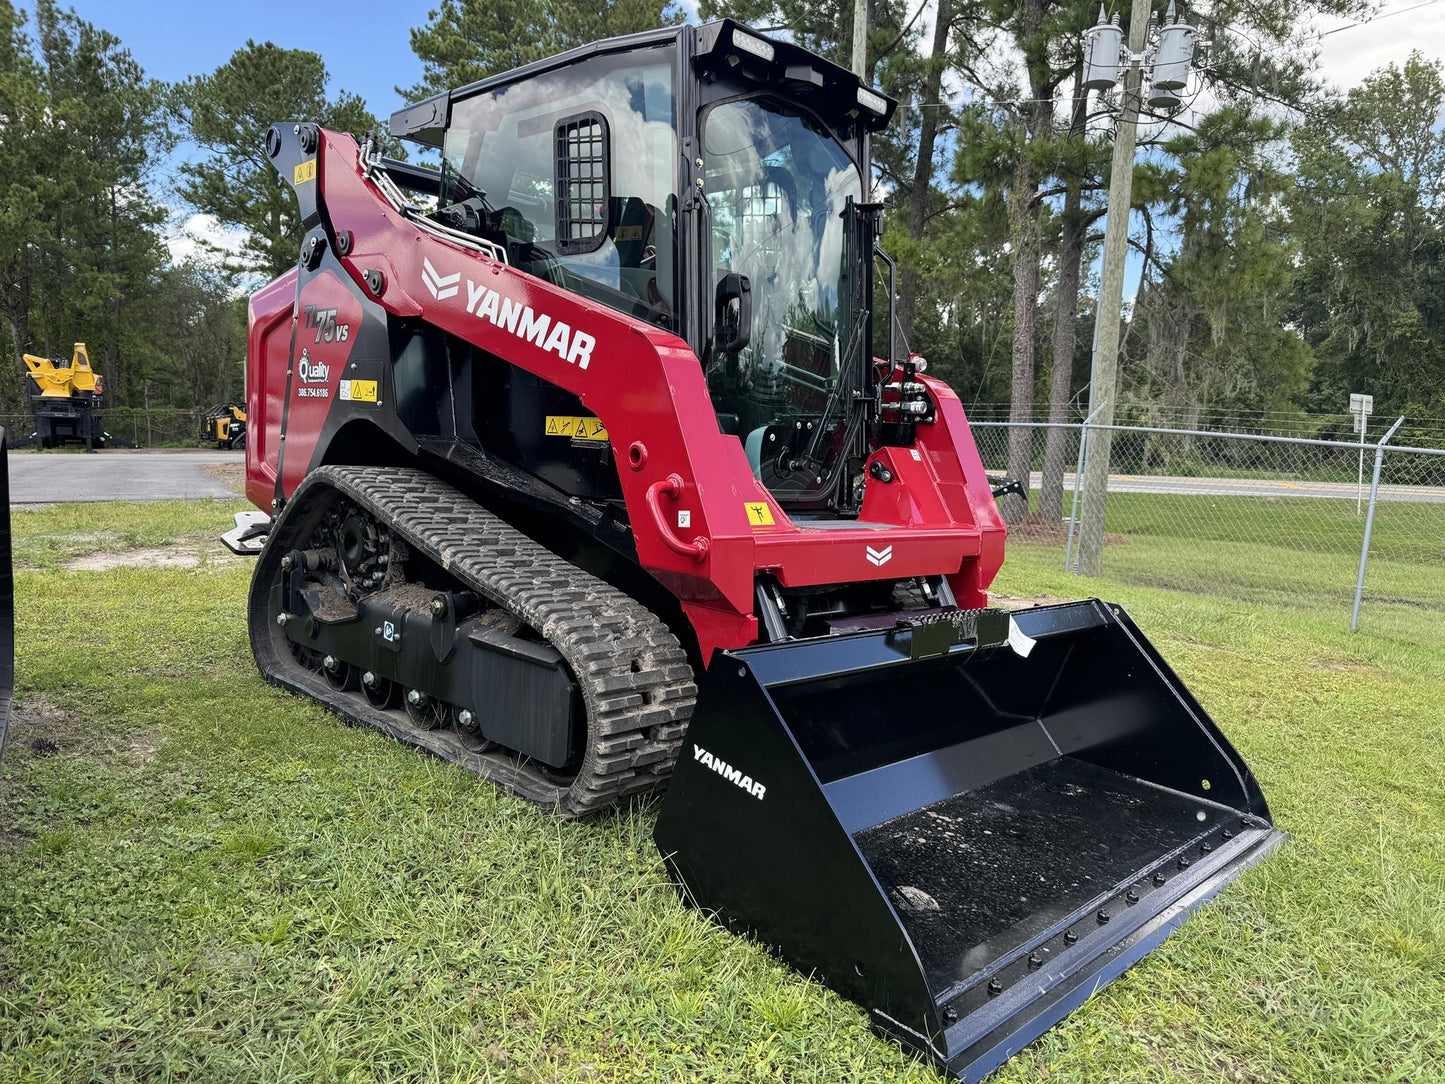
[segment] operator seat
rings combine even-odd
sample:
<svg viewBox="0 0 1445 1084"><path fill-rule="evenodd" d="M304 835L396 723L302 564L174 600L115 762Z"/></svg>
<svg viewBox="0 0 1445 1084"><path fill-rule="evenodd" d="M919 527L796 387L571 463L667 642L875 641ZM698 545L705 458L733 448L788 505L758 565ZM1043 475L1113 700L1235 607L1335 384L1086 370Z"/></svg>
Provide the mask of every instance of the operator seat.
<svg viewBox="0 0 1445 1084"><path fill-rule="evenodd" d="M626 292L640 301L640 307L634 314L655 324L671 327L673 308L658 286L662 255L655 243L656 209L639 197L615 197L611 200L612 236L618 255L619 282ZM669 243L668 250L668 293L671 285L671 251Z"/></svg>
<svg viewBox="0 0 1445 1084"><path fill-rule="evenodd" d="M535 236L535 225L515 207L508 206L498 209L493 216L494 224L504 239L508 263L521 270L558 286L566 287L564 272L556 258L544 248L533 243Z"/></svg>

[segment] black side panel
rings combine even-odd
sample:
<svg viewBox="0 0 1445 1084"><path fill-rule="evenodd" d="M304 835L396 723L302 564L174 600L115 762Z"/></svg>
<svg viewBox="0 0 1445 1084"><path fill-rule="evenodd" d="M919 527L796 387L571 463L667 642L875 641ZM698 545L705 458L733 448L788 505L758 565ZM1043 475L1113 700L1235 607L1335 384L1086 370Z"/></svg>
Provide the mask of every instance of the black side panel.
<svg viewBox="0 0 1445 1084"><path fill-rule="evenodd" d="M568 496L597 501L621 499L621 488L605 429L591 411L583 407L578 397L533 374L485 352L470 350L470 401L458 394L458 429L468 436L468 420L477 442L490 454L507 461Z"/></svg>
<svg viewBox="0 0 1445 1084"><path fill-rule="evenodd" d="M0 428L0 758L3 754L10 720L14 679L14 607L8 464L5 429Z"/></svg>

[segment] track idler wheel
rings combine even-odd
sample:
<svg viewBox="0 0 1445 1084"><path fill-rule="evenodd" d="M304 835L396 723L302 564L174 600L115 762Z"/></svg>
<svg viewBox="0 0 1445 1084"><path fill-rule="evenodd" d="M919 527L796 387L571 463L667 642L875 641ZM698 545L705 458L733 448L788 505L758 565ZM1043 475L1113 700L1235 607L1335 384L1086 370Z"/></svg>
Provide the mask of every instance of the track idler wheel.
<svg viewBox="0 0 1445 1084"><path fill-rule="evenodd" d="M353 691L358 688L360 681L358 673L355 667L331 655L326 655L322 661L322 668L329 685L337 691Z"/></svg>
<svg viewBox="0 0 1445 1084"><path fill-rule="evenodd" d="M371 671L366 671L361 675L360 682L363 693L371 706L380 710L395 708L400 702L400 688L392 681Z"/></svg>
<svg viewBox="0 0 1445 1084"><path fill-rule="evenodd" d="M448 722L448 728L469 752L481 754L492 751L500 747L496 743L487 739L482 735L480 722L473 711L464 708L453 711Z"/></svg>
<svg viewBox="0 0 1445 1084"><path fill-rule="evenodd" d="M426 730L436 730L445 726L450 716L451 706L417 689L408 689L403 698L403 705L408 717L414 725Z"/></svg>

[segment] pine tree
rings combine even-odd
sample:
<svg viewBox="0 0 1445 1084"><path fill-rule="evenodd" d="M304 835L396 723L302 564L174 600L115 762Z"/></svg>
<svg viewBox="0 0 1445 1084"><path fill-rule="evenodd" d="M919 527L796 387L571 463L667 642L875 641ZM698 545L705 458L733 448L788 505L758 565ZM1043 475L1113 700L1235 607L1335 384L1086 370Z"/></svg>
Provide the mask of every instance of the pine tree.
<svg viewBox="0 0 1445 1084"><path fill-rule="evenodd" d="M307 120L360 137L378 123L357 95L344 91L332 98L327 95L329 77L321 57L315 53L250 41L212 74L193 77L173 89L172 106L191 138L207 152L204 160L182 164L180 194L196 211L214 216L219 223L247 231L236 268L273 278L295 264L302 233L294 194L265 154L264 137L272 122Z"/></svg>

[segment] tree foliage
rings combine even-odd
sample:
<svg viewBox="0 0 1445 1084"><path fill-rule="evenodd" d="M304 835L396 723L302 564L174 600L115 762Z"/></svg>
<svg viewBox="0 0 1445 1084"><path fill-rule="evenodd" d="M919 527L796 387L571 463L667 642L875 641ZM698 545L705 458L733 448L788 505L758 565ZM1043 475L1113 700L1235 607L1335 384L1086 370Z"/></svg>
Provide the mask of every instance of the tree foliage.
<svg viewBox="0 0 1445 1084"><path fill-rule="evenodd" d="M684 11L671 0L487 0L443 0L438 8L429 11L427 23L410 31L411 48L423 63L423 80L410 88L397 88L409 101L461 86L592 41L681 23Z"/></svg>
<svg viewBox="0 0 1445 1084"><path fill-rule="evenodd" d="M328 128L361 136L378 124L358 95L343 91L332 99L327 93L329 78L322 58L314 52L282 48L272 43L250 41L210 75L196 76L173 88L171 106L206 157L181 165L180 195L201 213L212 215L220 224L244 230L244 241L235 268L274 277L295 263L302 233L293 191L275 169L264 150L265 132L277 121L311 120Z"/></svg>
<svg viewBox="0 0 1445 1084"><path fill-rule="evenodd" d="M1414 53L1402 67L1392 65L1366 79L1344 101L1318 114L1296 132L1292 143L1298 158L1296 182L1289 199L1292 226L1302 258L1290 314L1314 352L1315 368L1307 404L1338 412L1351 391L1369 391L1377 396L1377 412L1432 417L1445 415L1445 147L1438 119L1445 107L1445 82L1440 65Z"/></svg>
<svg viewBox="0 0 1445 1084"><path fill-rule="evenodd" d="M1241 104L1225 106L1163 145L1164 158L1141 177L1150 229L1143 246L1147 267L1124 362L1125 412L1142 419L1196 421L1206 403L1214 409L1287 409L1307 385L1311 354L1298 331L1285 325L1286 298L1293 285L1297 254L1283 200L1293 183L1278 159L1284 125ZM1162 216L1179 242L1166 252L1155 247L1152 223ZM1167 411L1167 419L1151 416L1156 409Z"/></svg>

